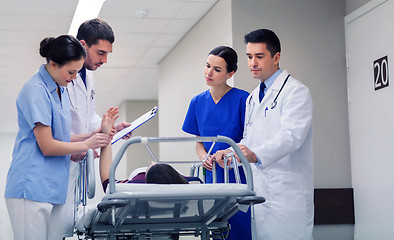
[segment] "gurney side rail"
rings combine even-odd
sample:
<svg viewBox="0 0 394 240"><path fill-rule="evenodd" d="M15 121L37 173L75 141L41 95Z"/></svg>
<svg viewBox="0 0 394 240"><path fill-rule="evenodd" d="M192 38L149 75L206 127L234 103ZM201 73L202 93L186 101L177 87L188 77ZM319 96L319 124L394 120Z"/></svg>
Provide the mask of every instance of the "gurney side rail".
<svg viewBox="0 0 394 240"><path fill-rule="evenodd" d="M186 142L188 141L193 142L223 142L229 144L233 149L240 159L246 174L247 186L248 189L253 190L253 180L251 172L251 168L248 161L239 148L233 140L227 137L223 136L219 136L215 137L169 137L165 138L155 137L135 137L131 138L124 143L121 147L116 156L110 168L109 179L109 193L111 194L116 192L115 183L115 173L116 169L126 150L131 144L140 143L147 144L145 143L170 142L177 142L181 141Z"/></svg>

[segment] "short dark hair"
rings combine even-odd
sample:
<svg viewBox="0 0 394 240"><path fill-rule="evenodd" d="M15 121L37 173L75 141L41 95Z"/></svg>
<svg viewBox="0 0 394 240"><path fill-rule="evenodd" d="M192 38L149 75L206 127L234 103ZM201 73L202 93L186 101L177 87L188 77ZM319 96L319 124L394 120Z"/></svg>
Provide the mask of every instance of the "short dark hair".
<svg viewBox="0 0 394 240"><path fill-rule="evenodd" d="M70 35L62 35L56 38L50 37L43 39L40 43L40 47L39 52L42 57L46 58L47 62L52 61L56 63L61 66L71 61L79 60L82 58L86 58L86 50L76 38Z"/></svg>
<svg viewBox="0 0 394 240"><path fill-rule="evenodd" d="M210 51L209 55L213 55L218 56L224 59L226 63L227 66L226 69L228 73L233 71L236 72L238 67L237 66L238 57L236 51L230 47L226 46L219 46Z"/></svg>
<svg viewBox="0 0 394 240"><path fill-rule="evenodd" d="M275 55L277 52L281 53L281 48L280 41L277 35L272 31L268 29L259 29L253 31L249 33L244 36L244 41L246 44L249 43L265 43L268 51L270 51L271 55L271 57Z"/></svg>
<svg viewBox="0 0 394 240"><path fill-rule="evenodd" d="M145 180L146 183L167 184L188 184L188 182L185 177L184 177L171 166L167 164L153 164L146 173Z"/></svg>
<svg viewBox="0 0 394 240"><path fill-rule="evenodd" d="M96 44L100 40L106 40L110 42L111 44L113 43L115 39L114 34L111 27L110 27L108 23L101 19L97 18L89 20L88 20L81 24L78 30L77 36L76 36L78 40L84 40L87 44L89 48L92 44Z"/></svg>

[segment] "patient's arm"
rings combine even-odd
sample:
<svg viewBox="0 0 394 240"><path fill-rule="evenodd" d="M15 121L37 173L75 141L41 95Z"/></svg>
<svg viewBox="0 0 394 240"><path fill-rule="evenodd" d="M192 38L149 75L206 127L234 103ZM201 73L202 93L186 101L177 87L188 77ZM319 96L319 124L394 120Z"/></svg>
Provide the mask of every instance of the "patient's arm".
<svg viewBox="0 0 394 240"><path fill-rule="evenodd" d="M101 181L103 183L104 181L109 179L109 173L110 167L112 163L112 146L110 143L108 146L104 147L101 148L100 161L99 165Z"/></svg>
<svg viewBox="0 0 394 240"><path fill-rule="evenodd" d="M116 119L119 117L118 112L119 114L119 109L117 108L111 107L103 116L101 124L101 129L102 133L109 134L110 134L114 126Z"/></svg>
<svg viewBox="0 0 394 240"><path fill-rule="evenodd" d="M100 162L100 172L101 182L103 182L108 179L109 179L109 173L110 167L112 163L112 148L111 144L109 144L105 147L101 147ZM115 122L119 115L118 116L119 111L118 108L110 108L107 112L107 113L103 115L101 126L102 132L108 134L111 132Z"/></svg>

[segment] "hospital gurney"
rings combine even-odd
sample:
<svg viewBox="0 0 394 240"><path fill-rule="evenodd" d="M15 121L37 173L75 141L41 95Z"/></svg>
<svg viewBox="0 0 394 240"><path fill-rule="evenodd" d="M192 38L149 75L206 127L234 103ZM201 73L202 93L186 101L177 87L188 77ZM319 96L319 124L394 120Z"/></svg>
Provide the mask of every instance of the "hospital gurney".
<svg viewBox="0 0 394 240"><path fill-rule="evenodd" d="M109 183L107 193L92 213L85 216L88 220L84 219L83 229L78 229L79 233L85 234L85 238L91 238L104 237L110 239L156 239L156 237L164 237L176 239L180 236L187 235L201 236L201 239L210 239L211 235L216 234L216 238L220 238L229 228L228 219L240 210L246 211L251 205L253 214L253 204L261 203L265 201L263 197L257 196L253 189L253 184L251 168L247 160L235 143L230 138L219 136L217 137L162 138L133 137L125 142L117 154L110 168ZM133 184L115 183L115 171L125 151L131 144L140 143L145 144L163 142L192 142L225 142L231 146L240 158L246 175L247 184L187 184L173 184L169 185L159 184ZM88 157L82 171L82 191L78 195L82 197L82 202L86 207L86 196L94 198L94 181L89 170L93 162L92 157ZM228 156L234 164L238 164L234 156ZM147 148L154 160L158 161L148 147Z"/></svg>

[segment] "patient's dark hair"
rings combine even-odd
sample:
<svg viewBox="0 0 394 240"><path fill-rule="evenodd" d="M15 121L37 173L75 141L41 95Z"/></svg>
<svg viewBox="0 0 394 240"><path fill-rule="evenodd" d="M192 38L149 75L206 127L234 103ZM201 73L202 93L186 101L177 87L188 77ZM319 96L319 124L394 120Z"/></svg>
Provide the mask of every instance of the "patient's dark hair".
<svg viewBox="0 0 394 240"><path fill-rule="evenodd" d="M146 183L167 184L188 184L188 181L171 166L167 164L153 164L146 173L145 180Z"/></svg>

